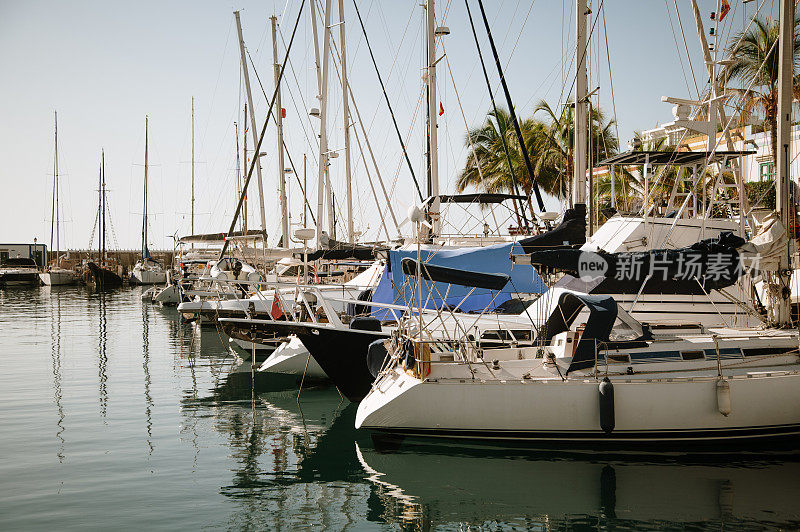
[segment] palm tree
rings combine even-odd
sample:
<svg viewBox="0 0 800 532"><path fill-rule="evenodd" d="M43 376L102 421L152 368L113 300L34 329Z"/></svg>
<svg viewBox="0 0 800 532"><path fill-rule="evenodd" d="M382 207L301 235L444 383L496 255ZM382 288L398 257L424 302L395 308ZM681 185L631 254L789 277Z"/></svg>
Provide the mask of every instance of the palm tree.
<svg viewBox="0 0 800 532"><path fill-rule="evenodd" d="M598 179L597 187L598 201L598 210L601 212L616 205L617 209L623 212L629 212L638 209L641 205L643 194L643 186L640 178L622 167L616 167L613 177L610 171Z"/></svg>
<svg viewBox="0 0 800 532"><path fill-rule="evenodd" d="M490 192L514 192L514 181L526 193L529 211L533 212L531 197L533 189L533 182L527 172L518 140L513 129L510 113L503 109L498 109L496 113L490 110L483 125L468 132L465 143L470 149L464 168L458 176L455 188L460 192L471 186ZM543 126L530 119L521 121L520 127L530 155L532 140ZM511 159L511 170L508 163ZM505 154L508 149L508 158ZM519 210L517 214L519 223Z"/></svg>
<svg viewBox="0 0 800 532"><path fill-rule="evenodd" d="M498 109L496 113L490 110L483 125L468 132L465 145L470 149L464 168L458 176L456 187L459 192L471 186L490 192L511 192L515 181L528 197L528 205L532 212L531 194L533 189L533 182L528 175L518 140L513 130L510 114L505 109ZM557 117L547 103L543 101L538 104L534 113L541 110L545 111L550 118L549 122L538 121L532 117L521 121L520 127L530 159L533 164L536 184L545 192L560 199L569 197L572 186L574 120L572 108L568 107ZM595 108L592 112L592 139L596 144L593 151L602 159L616 153L620 144L612 131L615 121L606 119L602 111ZM503 143L503 139L509 152L507 158ZM508 169L510 158L512 169Z"/></svg>
<svg viewBox="0 0 800 532"><path fill-rule="evenodd" d="M733 61L728 65L723 73L723 78L726 83L736 79L746 88L728 90L736 93L742 106L740 118L743 124L755 111L761 111L769 129L773 163L776 164L778 87L779 64L777 43L779 35L779 27L778 22L755 17L751 26L744 32L734 35L726 50L727 54ZM794 69L797 68L800 57L800 35L798 31L799 17L795 22L794 47ZM795 86L793 91L796 98L799 88ZM748 89L751 85L756 88Z"/></svg>
<svg viewBox="0 0 800 532"><path fill-rule="evenodd" d="M534 114L541 111L547 115L548 122L535 139L533 147L535 162L534 169L544 188L550 193L560 198L571 197L574 155L574 106L565 106L560 114L556 114L546 101L542 100L535 107ZM612 130L616 124L613 119L607 120L601 108L596 107L592 109L590 120L590 145L598 161L618 153L619 142Z"/></svg>

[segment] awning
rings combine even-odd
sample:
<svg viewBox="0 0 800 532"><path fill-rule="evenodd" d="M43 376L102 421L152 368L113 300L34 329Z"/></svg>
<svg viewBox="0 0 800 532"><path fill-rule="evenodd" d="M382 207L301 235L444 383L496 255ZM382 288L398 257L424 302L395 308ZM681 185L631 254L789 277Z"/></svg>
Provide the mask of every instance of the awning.
<svg viewBox="0 0 800 532"><path fill-rule="evenodd" d="M596 166L622 165L642 165L646 163L657 166L669 165L679 166L709 163L722 162L732 158L754 154L756 151L724 151L718 150L713 152L703 151L629 151L615 155L597 163Z"/></svg>
<svg viewBox="0 0 800 532"><path fill-rule="evenodd" d="M220 243L224 242L229 235L221 232L219 233L198 234L185 236L180 238L180 242L192 243L207 242L216 242ZM264 231L257 229L245 231L235 231L229 236L232 238L250 238L254 239L266 237Z"/></svg>
<svg viewBox="0 0 800 532"><path fill-rule="evenodd" d="M515 199L519 201L527 201L527 196L498 193L470 193L466 194L446 195L439 195L438 198L443 203L470 203L487 204L500 203L504 201Z"/></svg>

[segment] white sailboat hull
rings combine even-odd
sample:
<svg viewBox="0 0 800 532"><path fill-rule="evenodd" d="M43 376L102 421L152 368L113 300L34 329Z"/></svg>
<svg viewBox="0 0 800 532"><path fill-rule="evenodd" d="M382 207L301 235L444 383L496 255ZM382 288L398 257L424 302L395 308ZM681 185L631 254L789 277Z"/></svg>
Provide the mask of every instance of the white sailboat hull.
<svg viewBox="0 0 800 532"><path fill-rule="evenodd" d="M259 369L262 372L266 372L288 374L301 376L304 374L308 377L322 379L329 377L310 354L299 338L292 336L289 341L282 344L264 361Z"/></svg>
<svg viewBox="0 0 800 532"><path fill-rule="evenodd" d="M627 442L631 443L725 441L800 435L800 366L784 366L785 370L758 371L758 367L729 371L725 377L730 385L731 413L727 416L721 415L716 392L717 376L674 378L632 378L624 375L613 377L615 427L609 435L601 429L598 382L594 377L543 380L485 381L466 379L419 380L398 369L378 382L359 406L355 427L405 434L462 438L567 442Z"/></svg>
<svg viewBox="0 0 800 532"><path fill-rule="evenodd" d="M78 282L79 278L77 273L71 270L52 270L38 274L43 284L50 286L75 284Z"/></svg>
<svg viewBox="0 0 800 532"><path fill-rule="evenodd" d="M166 283L167 276L165 271L142 269L133 269L131 276L131 281L137 284L143 285L162 284Z"/></svg>
<svg viewBox="0 0 800 532"><path fill-rule="evenodd" d="M177 285L169 285L156 293L153 297L153 301L161 304L162 305L178 305L180 302L180 291Z"/></svg>

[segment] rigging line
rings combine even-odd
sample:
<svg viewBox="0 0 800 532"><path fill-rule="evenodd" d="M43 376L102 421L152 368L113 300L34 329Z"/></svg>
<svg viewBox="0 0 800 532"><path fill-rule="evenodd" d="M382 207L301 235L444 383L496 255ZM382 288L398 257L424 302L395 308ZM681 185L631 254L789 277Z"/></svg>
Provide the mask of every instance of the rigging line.
<svg viewBox="0 0 800 532"><path fill-rule="evenodd" d="M605 11L604 6L599 10L602 12L603 20L603 28L605 40L607 61L608 67L610 87L612 105L612 109L614 116L614 123L616 131L616 137L619 144L620 139L614 93L612 70L610 60L610 51L608 42L606 21L605 16Z"/></svg>
<svg viewBox="0 0 800 532"><path fill-rule="evenodd" d="M268 99L268 96L262 83L259 75L248 49L246 52L253 68L256 78L264 96ZM303 128L304 135L309 146L312 150L316 148L314 147L309 140L307 131L306 131L304 125ZM277 125L277 119L274 115L272 118L274 123ZM294 104L293 94L289 90L289 95L291 96ZM288 152L285 142L283 144L286 151ZM295 103L295 110L300 114ZM320 148L317 144L316 149ZM301 189L303 188L301 184Z"/></svg>
<svg viewBox="0 0 800 532"><path fill-rule="evenodd" d="M510 53L505 63L504 68L508 69L510 65L512 59L518 46L520 40L523 33L532 10L536 0L533 0L526 14L515 41ZM500 83L498 82L494 90L498 90L500 87ZM504 38L504 43L507 38L510 31L510 27L509 30ZM531 101L529 99L525 106ZM492 22L496 22L497 18ZM498 15L499 18L499 12ZM470 76L471 79L471 73Z"/></svg>
<svg viewBox="0 0 800 532"><path fill-rule="evenodd" d="M509 111L520 146L525 164L538 205L541 212L545 212L545 207L536 179L524 139L516 115L511 97L500 62L498 54L485 12L483 0L478 0L479 7L492 51L507 103L509 107ZM464 2L468 4L468 0Z"/></svg>
<svg viewBox="0 0 800 532"><path fill-rule="evenodd" d="M467 11L472 33L479 57L482 70L489 94L495 116L495 120L500 130L500 136L503 149L509 169L510 174L515 194L520 196L514 168L510 155L506 140L506 134L505 125L500 125L499 115L491 85L488 75L475 27L468 0L464 0ZM528 222L524 204L520 208L522 214L525 226L528 226ZM481 168L473 145L473 152L475 155L478 168ZM472 145L471 136L467 125L467 136ZM532 172L530 174L531 180L534 181ZM537 198L541 205L541 199ZM532 217L535 214L531 213Z"/></svg>
<svg viewBox="0 0 800 532"><path fill-rule="evenodd" d="M389 109L393 124L401 146L407 164L419 196L420 201L424 201L423 195L421 191L420 187L412 166L401 134L390 102L379 70L364 26L356 0L353 0L356 12L369 52L374 68L379 80L385 100Z"/></svg>
<svg viewBox="0 0 800 532"><path fill-rule="evenodd" d="M599 14L603 9L605 0L601 0L600 5L598 9L598 13L596 16L589 33L587 36L587 41L582 52L581 58L579 60L577 64L580 65L584 61L589 45L592 36L596 26L599 19ZM570 90L567 96L567 100L569 100L573 89L577 79L577 71L573 78L570 86Z"/></svg>
<svg viewBox="0 0 800 532"><path fill-rule="evenodd" d="M668 0L664 0L665 7L668 15L668 19L671 27L673 40L675 44L678 57L682 72L685 82L687 90L687 93L691 93L689 82L684 64L682 58L682 52L679 45L675 34L675 30L674 25L672 20L671 11L669 7ZM685 42L685 35L684 40ZM695 83L696 86L696 80Z"/></svg>
<svg viewBox="0 0 800 532"><path fill-rule="evenodd" d="M372 151L370 141L364 128L359 109L350 83L348 81L347 86L347 92L349 95L353 110L355 110L355 118L350 111L347 117L344 118L344 122L352 125L354 133L357 135L356 120L357 119L362 129L364 136L364 141L372 157L375 168L378 181L385 198L389 212L399 234L399 227L381 176L379 168L372 155ZM331 42L334 54L333 65L338 81L341 83L343 79L341 68L341 54L335 40ZM363 148L360 141L358 141L359 147L367 176L370 180L370 186L372 186L369 169L366 165L366 160L363 152ZM376 206L380 214L380 205L376 199ZM387 230L387 240L389 238ZM359 180L355 180L356 184Z"/></svg>
<svg viewBox="0 0 800 532"><path fill-rule="evenodd" d="M311 205L308 200L306 192L300 179L292 158L284 140L283 145L286 154L289 160L290 165L303 195L305 205L308 207L312 220L313 224L316 225L316 220L312 211Z"/></svg>
<svg viewBox="0 0 800 532"><path fill-rule="evenodd" d="M678 21L683 41L684 47L687 57L688 64L692 75L692 79L694 84L698 99L700 98L700 92L699 88L697 84L696 75L693 68L693 64L691 58L685 34L677 4L677 0L673 0L676 12L676 17ZM604 16L604 27L605 25L605 14ZM671 13L670 15L670 23L671 21Z"/></svg>
<svg viewBox="0 0 800 532"><path fill-rule="evenodd" d="M306 122L313 132L313 124L311 121L310 115L306 112L301 112L298 108L296 100L292 91L288 91L294 107L299 116L305 116L306 120L307 121L300 120L307 143L312 151L319 150L319 143L317 139L312 143L309 139L309 135L306 129ZM289 60L289 65L290 71L297 87L303 110L309 109L304 98L302 89L293 66L293 61ZM281 38L282 43L284 47L287 46L282 32L280 26L278 28L278 33ZM310 136L316 139L315 135Z"/></svg>
<svg viewBox="0 0 800 532"><path fill-rule="evenodd" d="M413 117L408 129L407 138L411 137L415 128L417 119L421 113L419 112L423 101L423 98L426 93L425 89L421 87L417 102L411 115ZM390 196L394 196L395 191L399 177L400 171L402 167L402 160L397 161L397 167L394 173L392 184L390 191Z"/></svg>
<svg viewBox="0 0 800 532"><path fill-rule="evenodd" d="M269 121L272 114L277 95L278 90L285 71L289 55L297 30L305 4L305 0L301 0L301 4L284 57L280 70L275 88L269 106L267 116L260 134L259 139L255 147L254 153L258 154L261 148ZM251 162L243 187L243 192L239 199L228 233L229 238L233 233L246 193L247 188L251 179L255 165L259 163L259 157L255 156ZM227 237L220 252L219 259L223 257L230 241Z"/></svg>
<svg viewBox="0 0 800 532"><path fill-rule="evenodd" d="M222 71L233 26L233 20L229 24L228 33L226 37L226 41L221 59L217 78L211 100L211 105L201 141L201 145L205 146L205 139L207 135L210 124L214 102L219 85Z"/></svg>
<svg viewBox="0 0 800 532"><path fill-rule="evenodd" d="M407 21L401 37L400 41L396 46L397 52L393 55L392 63L387 74L387 83L391 80L396 65L399 58L400 50L401 50L412 21L413 21L416 10L416 5L411 10L410 15ZM371 118L367 129L370 134L379 110L376 108ZM359 41L352 55L355 57L360 49L361 41L359 37ZM370 14L369 10L367 13L368 18ZM370 4L370 10L372 6L374 4Z"/></svg>

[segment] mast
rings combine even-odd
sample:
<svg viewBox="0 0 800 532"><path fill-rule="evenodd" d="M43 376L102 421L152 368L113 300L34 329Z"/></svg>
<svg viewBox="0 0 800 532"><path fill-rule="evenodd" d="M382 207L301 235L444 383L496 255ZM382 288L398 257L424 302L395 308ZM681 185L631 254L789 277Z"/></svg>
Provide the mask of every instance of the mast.
<svg viewBox="0 0 800 532"><path fill-rule="evenodd" d="M588 128L586 95L587 91L586 38L586 26L587 4L586 0L576 0L576 54L577 60L574 125L574 175L575 189L574 200L575 206L579 211L582 204L585 213L586 197L587 193L586 185Z"/></svg>
<svg viewBox="0 0 800 532"><path fill-rule="evenodd" d="M244 108L244 120L243 143L244 167L248 168L247 139L248 126L247 125L247 104L245 101ZM244 190L243 213L243 225L244 235L247 235L248 225L248 203L247 192Z"/></svg>
<svg viewBox="0 0 800 532"><path fill-rule="evenodd" d="M326 191L329 206L328 219L328 224L331 238L335 238L335 227L332 214L332 200L330 192L330 184L328 176L328 161L329 157L327 135L327 97L330 44L330 34L331 0L326 0L324 18L322 65L320 93L320 147L318 181L318 208L316 220L317 224L316 236L318 244L322 233L323 216Z"/></svg>
<svg viewBox="0 0 800 532"><path fill-rule="evenodd" d="M58 158L57 111L54 111L54 170L52 207L51 214L51 225L50 246L51 252L53 249L53 240L55 231L56 253L56 267L58 262L58 258L60 254L59 243L59 207L58 203L59 199L58 188Z"/></svg>
<svg viewBox="0 0 800 532"><path fill-rule="evenodd" d="M777 126L778 144L773 148L777 151L776 186L776 210L785 229L790 227L793 204L789 196L790 179L790 153L793 69L793 48L795 9L793 0L780 0L779 60ZM791 326L790 300L791 258L791 241L780 256L778 274L779 293L778 300L774 302L774 320L778 326Z"/></svg>
<svg viewBox="0 0 800 532"><path fill-rule="evenodd" d="M346 51L345 28L344 0L338 0L339 12L339 31L341 54L340 52L341 70L341 77L343 101L344 133L345 171L347 214L347 226L348 242L352 244L355 240L354 229L352 191L352 177L351 162L350 139L350 132L349 132L351 121L349 110L348 82L347 75Z"/></svg>
<svg viewBox="0 0 800 532"><path fill-rule="evenodd" d="M194 224L195 216L195 167L194 163L195 159L194 142L194 98L192 95L191 104L191 234L195 235L195 228Z"/></svg>
<svg viewBox="0 0 800 532"><path fill-rule="evenodd" d="M148 117L146 114L145 129L145 140L144 163L144 173L143 196L143 211L142 234L142 260L146 259L148 254L147 249L147 203L148 181Z"/></svg>
<svg viewBox="0 0 800 532"><path fill-rule="evenodd" d="M242 69L246 92L247 101L250 108L251 131L253 136L254 145L258 146L258 140L257 125L255 119L255 115L249 78L249 70L247 65L245 48L243 38L239 11L234 11L235 18L239 42ZM256 168L258 188L260 200L261 228L266 236L266 222L263 185L262 174L260 160L255 163ZM259 154L254 152L254 157L258 158Z"/></svg>
<svg viewBox="0 0 800 532"><path fill-rule="evenodd" d="M238 124L235 120L234 125L235 130L236 164L236 172L237 194L237 198L241 196L241 175L240 154L240 150L238 132Z"/></svg>
<svg viewBox="0 0 800 532"><path fill-rule="evenodd" d="M102 227L101 238L102 244L101 251L101 260L106 261L106 206L105 183L104 160L104 149L101 153L101 211Z"/></svg>
<svg viewBox="0 0 800 532"><path fill-rule="evenodd" d="M101 217L102 209L102 185L103 181L102 177L103 169L102 154L101 157L101 162L99 167L98 180L98 209L97 213L98 233L98 265L102 264L102 215Z"/></svg>
<svg viewBox="0 0 800 532"><path fill-rule="evenodd" d="M279 84L280 70L280 64L278 59L277 38L277 19L274 15L270 17L272 33L274 77L276 88L276 94L275 105L278 110L276 114L278 151L278 174L281 216L281 238L283 247L290 248L289 231L289 222L288 205L286 192L284 155L283 138L283 110L281 100L281 92Z"/></svg>
<svg viewBox="0 0 800 532"><path fill-rule="evenodd" d="M435 0L426 0L426 29L427 61L426 70L428 130L428 195L435 198L429 208L429 212L433 213L432 220L432 235L438 235L440 231L440 223L439 216L440 204L439 195L437 115L436 76L435 14Z"/></svg>

